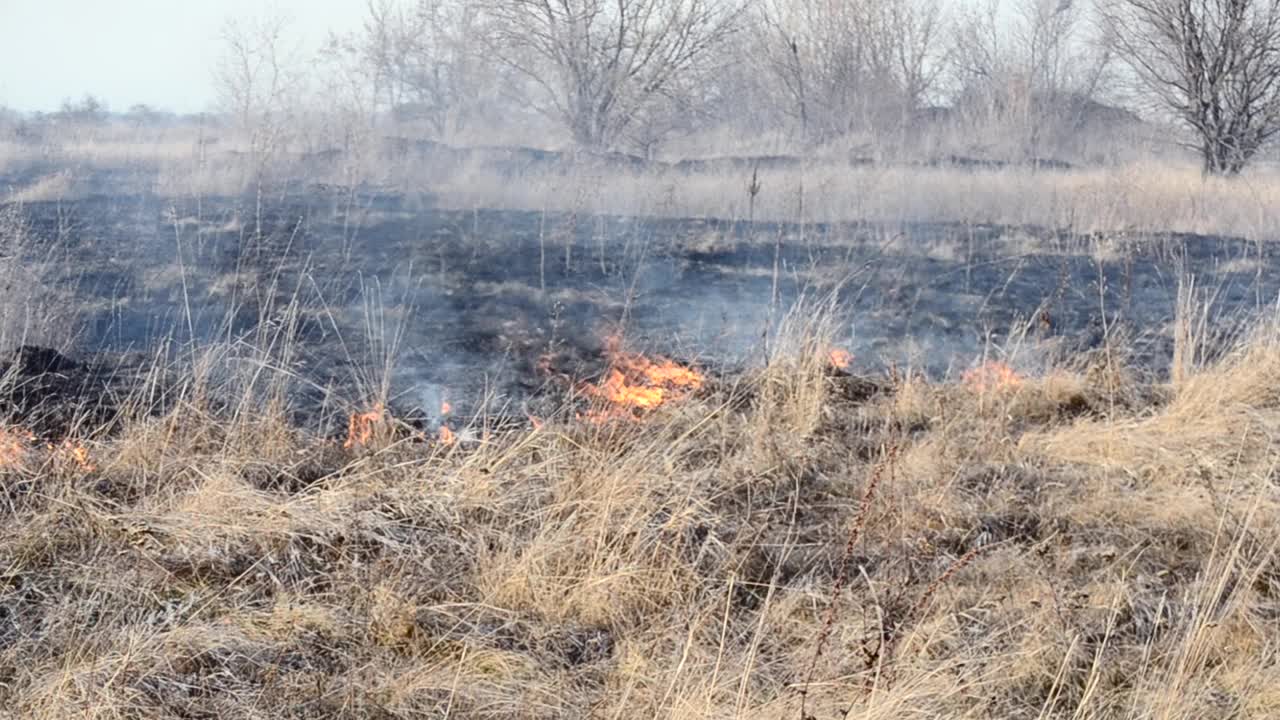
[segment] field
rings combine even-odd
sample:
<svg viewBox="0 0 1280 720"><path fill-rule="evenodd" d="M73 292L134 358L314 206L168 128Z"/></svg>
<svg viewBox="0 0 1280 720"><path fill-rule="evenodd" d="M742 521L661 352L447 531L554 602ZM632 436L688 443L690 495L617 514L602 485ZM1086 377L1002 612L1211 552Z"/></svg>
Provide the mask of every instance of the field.
<svg viewBox="0 0 1280 720"><path fill-rule="evenodd" d="M998 167L959 162L897 166L778 158L642 167L617 156L580 163L511 148L454 156L437 147L395 148L382 183L344 183L341 158L298 156L267 183L236 182L237 161L189 163L181 152L121 147L75 156L9 159L0 225L0 340L5 356L0 412L0 717L642 718L1267 718L1280 714L1280 454L1280 331L1274 315L1280 272L1271 243L1280 184L1266 169L1234 181L1193 179L1183 168Z"/></svg>

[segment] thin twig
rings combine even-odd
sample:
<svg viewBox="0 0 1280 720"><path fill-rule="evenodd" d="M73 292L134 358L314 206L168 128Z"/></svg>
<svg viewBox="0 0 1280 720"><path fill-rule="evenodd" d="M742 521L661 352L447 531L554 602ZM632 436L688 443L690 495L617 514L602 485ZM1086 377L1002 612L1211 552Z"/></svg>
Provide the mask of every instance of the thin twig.
<svg viewBox="0 0 1280 720"><path fill-rule="evenodd" d="M806 676L800 691L801 695L800 720L808 720L806 709L808 691L814 677L820 659L833 628L837 601L848 581L849 570L854 550L862 534L873 498L887 467L890 476L894 471L898 447L892 446L885 451L885 461L874 468L862 498L858 514L850 530L846 544L840 560L836 577L829 600L823 626L816 639L814 650Z"/></svg>

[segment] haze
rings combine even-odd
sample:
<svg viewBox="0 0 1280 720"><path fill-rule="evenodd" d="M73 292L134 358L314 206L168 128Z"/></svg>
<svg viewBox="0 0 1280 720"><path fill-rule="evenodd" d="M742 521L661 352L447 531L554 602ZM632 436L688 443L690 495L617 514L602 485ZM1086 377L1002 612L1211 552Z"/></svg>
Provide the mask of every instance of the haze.
<svg viewBox="0 0 1280 720"><path fill-rule="evenodd" d="M1280 65L1280 0L278 0L0 0L0 720L549 718L822 720L890 718L1280 720Z"/></svg>
<svg viewBox="0 0 1280 720"><path fill-rule="evenodd" d="M122 0L107 3L90 0L2 0L0 8L0 105L24 111L52 111L65 99L91 93L104 100L112 110L123 110L140 103L181 113L206 111L214 100L210 72L221 49L218 31L226 17L255 17L268 12L280 12L291 19L290 30L304 45L318 41L330 29L357 28L365 10L364 2L345 0L282 0L271 5L257 0L226 0L218 2L175 2L171 0Z"/></svg>

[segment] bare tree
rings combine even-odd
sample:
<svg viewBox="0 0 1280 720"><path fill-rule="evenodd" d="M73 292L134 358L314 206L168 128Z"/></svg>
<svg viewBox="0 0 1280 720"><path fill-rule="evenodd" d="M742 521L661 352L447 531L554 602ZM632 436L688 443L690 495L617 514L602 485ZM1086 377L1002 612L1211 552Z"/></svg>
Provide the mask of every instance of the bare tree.
<svg viewBox="0 0 1280 720"><path fill-rule="evenodd" d="M273 15L247 20L228 19L221 30L225 48L213 72L219 103L247 144L246 163L247 184L253 188L256 199L255 217L255 235L262 236L264 196L268 189L267 173L299 128L298 111L306 94L306 77L299 67L296 49L291 47L287 37L288 19Z"/></svg>
<svg viewBox="0 0 1280 720"><path fill-rule="evenodd" d="M288 19L278 16L249 20L228 19L222 27L223 53L214 69L214 79L219 103L248 141L249 154L258 172L264 168L270 156L279 148L285 137L290 124L290 112L300 104L297 96L303 79L286 38Z"/></svg>
<svg viewBox="0 0 1280 720"><path fill-rule="evenodd" d="M1111 0L1104 11L1115 47L1147 91L1163 106L1193 130L1206 174L1237 174L1266 142L1280 132L1280 0Z"/></svg>
<svg viewBox="0 0 1280 720"><path fill-rule="evenodd" d="M712 60L716 49L733 30L747 0L486 0L485 13L490 25L490 46L497 58L523 78L536 92L539 110L564 124L578 145L599 149L615 144L639 118L653 119L655 109L671 99L687 77L700 71L702 65Z"/></svg>
<svg viewBox="0 0 1280 720"><path fill-rule="evenodd" d="M923 104L940 69L938 35L941 8L936 0L767 0L759 6L757 45L767 73L779 86L786 110L799 120L804 132L820 138L860 130L904 126L904 118Z"/></svg>
<svg viewBox="0 0 1280 720"><path fill-rule="evenodd" d="M106 103L92 94L85 94L80 100L74 101L68 98L63 100L58 111L58 117L63 120L91 125L104 123L107 119L109 113Z"/></svg>
<svg viewBox="0 0 1280 720"><path fill-rule="evenodd" d="M1046 135L1067 131L1079 125L1102 87L1111 64L1111 56L1092 34L1085 3L1071 0L1014 0L1012 7L998 0L989 0L964 12L953 31L953 48L950 56L955 106L974 123L1001 128L1001 132L1017 140L1026 154L1039 155Z"/></svg>
<svg viewBox="0 0 1280 720"><path fill-rule="evenodd" d="M480 5L474 0L415 0L408 4L394 0L368 0L366 18L360 31L348 35L331 37L325 52L331 57L345 57L347 66L358 70L372 94L377 107L388 111L397 118L424 121L435 136L446 137L464 128L481 102L490 83L486 83L489 63L473 44L480 33Z"/></svg>

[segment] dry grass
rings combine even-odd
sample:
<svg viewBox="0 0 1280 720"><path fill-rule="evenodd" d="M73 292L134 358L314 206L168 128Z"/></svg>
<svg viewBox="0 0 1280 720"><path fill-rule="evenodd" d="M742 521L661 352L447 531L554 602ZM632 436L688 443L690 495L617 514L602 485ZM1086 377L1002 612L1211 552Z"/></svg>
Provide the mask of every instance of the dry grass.
<svg viewBox="0 0 1280 720"><path fill-rule="evenodd" d="M176 365L156 361L109 426L81 422L89 465L42 446L0 467L0 718L93 718L563 718L837 718L1270 718L1280 704L1280 484L1280 340L1263 330L1218 353L1201 296L1189 282L1181 294L1171 383L1145 386L1109 351L1090 364L1000 382L984 377L936 383L909 373L862 379L829 369L830 317L809 307L769 319L773 336L756 369L721 378L635 422L587 423L570 408L536 427L484 431L483 418L454 446L425 440L391 423L362 448L289 420L289 343L297 308L285 309L279 329ZM1050 173L909 168L823 171L805 175L807 217L994 221L1106 229L1204 230L1270 238L1280 185L1266 170L1237 182L1203 181L1191 171L1135 167ZM744 216L746 183L720 175L657 178L617 175L502 183L476 175L436 182L447 203L496 206ZM2 225L0 345L71 343L39 277L24 227ZM391 309L365 306L372 349L342 409L358 412L386 399L399 339ZM243 167L210 162L194 175L174 153L163 184L182 194L242 190ZM797 175L766 174L757 216L795 217Z"/></svg>
<svg viewBox="0 0 1280 720"><path fill-rule="evenodd" d="M815 156L806 168L759 168L760 193L753 199L755 220L824 222L865 221L892 223L938 221L1063 228L1080 233L1185 232L1237 236L1259 241L1276 240L1280 217L1280 169L1262 161L1240 178L1204 178L1194 162L1152 156L1109 165L1088 165L1065 170L1039 170L1024 166L973 168L890 162L871 166L850 166L831 161L832 157ZM442 207L506 209L678 217L745 218L749 215L751 171L638 172L615 166L584 165L570 169L498 169L482 163L444 173L435 164L361 145L332 161L308 161L308 152L332 148L320 135L299 134L287 147L278 148L266 175L273 180L297 179L348 186L366 182L417 192L428 191ZM238 194L251 187L255 174L245 141L225 129L186 127L163 131L123 128L65 131L40 143L0 140L0 173L30 168L143 169L153 173L139 188L166 198ZM89 191L51 171L5 191L14 199L72 199ZM724 142L726 150L748 151Z"/></svg>
<svg viewBox="0 0 1280 720"><path fill-rule="evenodd" d="M12 717L410 717L799 718L801 698L812 717L1268 718L1280 699L1280 586L1275 443L1280 426L1280 344L1261 334L1215 365L1189 365L1177 385L1144 392L1087 368L993 386L847 377L824 367L822 325L790 318L765 368L716 382L640 421L595 424L561 416L536 429L508 430L450 447L383 432L373 446L351 449L288 424L265 368L217 382L208 367L175 391L163 413L144 412L154 393L140 388L118 431L90 442L93 469L34 457L4 468L0 531L0 707Z"/></svg>
<svg viewBox="0 0 1280 720"><path fill-rule="evenodd" d="M11 348L25 344L36 344L65 349L73 343L75 312L59 290L46 280L65 259L65 253L54 245L39 241L25 219L20 205L0 206L0 346Z"/></svg>
<svg viewBox="0 0 1280 720"><path fill-rule="evenodd" d="M754 206L756 220L867 221L892 223L945 221L1068 228L1081 233L1158 232L1189 232L1237 236L1260 241L1276 240L1280 218L1280 176L1273 167L1260 167L1240 179L1203 178L1195 165L1147 161L1114 166L1041 171L1023 167L988 169L913 166L847 167L817 164L806 170L759 170L761 189ZM530 176L519 182L481 170L464 171L453 177L420 178L412 167L401 181L410 186L428 185L446 206L459 208L488 207L686 217L743 218L748 217L750 169L737 176L722 171L689 173L627 173L614 170L584 171L570 175Z"/></svg>

